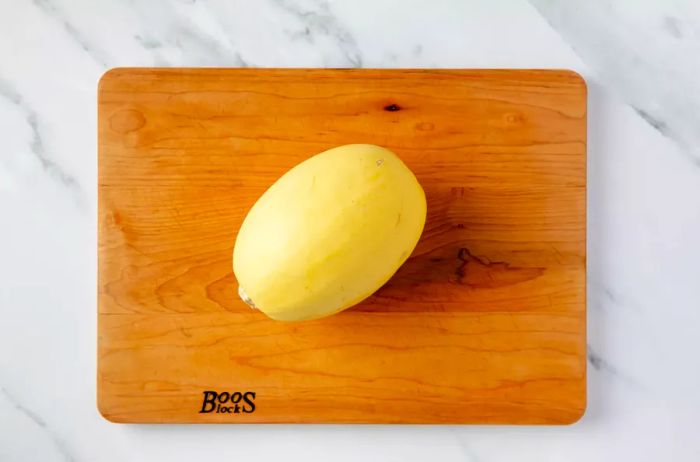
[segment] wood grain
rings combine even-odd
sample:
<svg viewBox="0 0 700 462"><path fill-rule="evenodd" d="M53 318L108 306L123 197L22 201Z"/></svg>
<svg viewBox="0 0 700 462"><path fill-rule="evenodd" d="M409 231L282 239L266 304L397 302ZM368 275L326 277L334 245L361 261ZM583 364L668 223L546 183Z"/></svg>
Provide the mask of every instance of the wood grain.
<svg viewBox="0 0 700 462"><path fill-rule="evenodd" d="M297 422L562 424L576 421L584 413L586 380L585 337L586 86L577 74L567 71L483 70L121 69L105 73L99 84L99 157L98 406L105 418L118 422ZM373 143L394 150L413 170L426 191L429 212L425 231L412 257L387 284L364 304L320 321L290 324L271 321L239 301L231 268L232 245L243 217L262 192L288 169L315 153L346 143ZM256 412L233 414L199 413L205 391L255 391Z"/></svg>

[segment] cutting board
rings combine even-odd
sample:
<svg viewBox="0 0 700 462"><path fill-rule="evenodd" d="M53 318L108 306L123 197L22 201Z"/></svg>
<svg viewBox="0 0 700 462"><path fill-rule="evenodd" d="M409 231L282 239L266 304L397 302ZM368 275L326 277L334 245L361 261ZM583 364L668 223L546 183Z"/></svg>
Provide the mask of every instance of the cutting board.
<svg viewBox="0 0 700 462"><path fill-rule="evenodd" d="M585 324L586 86L581 77L570 71L518 70L126 69L112 69L101 78L98 97L99 137L98 408L113 422L274 423L455 423L568 424L584 413L586 398ZM311 322L283 323L270 320L238 299L231 261L232 249L241 221L259 196L284 172L313 154L347 143L374 143L394 150L415 173L427 194L428 210L426 228L412 256L383 288L360 305L334 316Z"/></svg>

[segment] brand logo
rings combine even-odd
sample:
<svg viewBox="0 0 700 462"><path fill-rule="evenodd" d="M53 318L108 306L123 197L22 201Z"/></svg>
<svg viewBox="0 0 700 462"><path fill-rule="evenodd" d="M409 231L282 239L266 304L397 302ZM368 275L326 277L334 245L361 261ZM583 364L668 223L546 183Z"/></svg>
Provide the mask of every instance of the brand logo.
<svg viewBox="0 0 700 462"><path fill-rule="evenodd" d="M201 409L199 413L224 413L228 414L251 413L255 411L255 405L254 400L256 396L255 392L248 391L246 392L229 392L203 391L203 400Z"/></svg>

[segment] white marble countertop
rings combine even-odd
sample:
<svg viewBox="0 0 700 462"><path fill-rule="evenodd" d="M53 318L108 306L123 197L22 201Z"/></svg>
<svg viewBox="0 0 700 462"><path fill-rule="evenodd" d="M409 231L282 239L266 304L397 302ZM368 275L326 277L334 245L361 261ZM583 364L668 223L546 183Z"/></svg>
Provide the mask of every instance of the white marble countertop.
<svg viewBox="0 0 700 462"><path fill-rule="evenodd" d="M637 2L526 0L487 2L472 0L364 0L327 2L322 0L214 1L177 0L148 2L49 0L0 3L0 382L0 461L189 461L193 460L382 461L618 461L700 461L697 419L700 407L700 127L700 5L695 0ZM580 423L565 427L435 426L143 426L115 425L100 418L95 405L96 295L96 83L102 73L113 66L202 66L571 68L581 73L589 83L589 293L589 409Z"/></svg>

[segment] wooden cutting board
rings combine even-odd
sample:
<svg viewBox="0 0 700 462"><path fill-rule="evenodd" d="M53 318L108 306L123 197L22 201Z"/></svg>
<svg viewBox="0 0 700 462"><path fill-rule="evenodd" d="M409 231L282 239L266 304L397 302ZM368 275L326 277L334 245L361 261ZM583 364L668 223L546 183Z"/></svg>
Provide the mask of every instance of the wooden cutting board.
<svg viewBox="0 0 700 462"><path fill-rule="evenodd" d="M586 182L586 86L581 77L571 71L489 70L137 69L112 69L99 83L99 160L98 403L102 415L114 422L285 422L565 424L576 421L584 412L586 400L585 284ZM240 223L253 203L281 174L313 154L347 143L374 143L395 151L415 173L427 194L428 216L425 231L412 257L380 291L357 307L320 321L287 324L270 320L238 300L231 264L232 248Z"/></svg>

